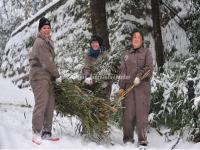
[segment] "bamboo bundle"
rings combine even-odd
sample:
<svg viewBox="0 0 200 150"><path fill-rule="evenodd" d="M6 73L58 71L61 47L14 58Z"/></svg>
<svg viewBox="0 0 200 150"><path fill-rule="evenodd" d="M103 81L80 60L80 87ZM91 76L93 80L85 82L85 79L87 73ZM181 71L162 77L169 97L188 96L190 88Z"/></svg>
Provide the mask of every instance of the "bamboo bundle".
<svg viewBox="0 0 200 150"><path fill-rule="evenodd" d="M72 81L64 80L64 81L57 83L55 83L54 88L55 86L56 108L57 112L64 116L69 116L69 115L78 117L81 123L78 128L77 132L81 133L83 132L86 137L97 142L98 142L104 139L108 136L109 132L109 123L111 114L116 111L114 107L112 107L110 102L107 100L102 98L96 97L95 96L91 91L84 88L83 87L80 83L80 81Z"/></svg>

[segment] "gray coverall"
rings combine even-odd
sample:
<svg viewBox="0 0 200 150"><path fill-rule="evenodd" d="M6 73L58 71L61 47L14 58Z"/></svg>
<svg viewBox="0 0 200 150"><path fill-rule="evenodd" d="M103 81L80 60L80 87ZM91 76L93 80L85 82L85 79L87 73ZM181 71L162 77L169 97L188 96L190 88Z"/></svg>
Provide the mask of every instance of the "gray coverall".
<svg viewBox="0 0 200 150"><path fill-rule="evenodd" d="M145 79L141 81L141 83L130 92L127 94L126 98L122 101L122 105L126 108L123 109L123 116L122 120L123 128L123 139L124 143L134 141L134 129L136 126L136 129L138 137L138 142L147 141L146 133L146 129L148 124L148 116L150 108L150 78L152 74L153 70L153 59L151 53L148 49L142 48L136 50L132 49L127 53L126 53L121 62L120 71L120 76L125 76L130 78L125 79L121 79L119 80L119 84L120 88L125 90L132 85L135 78L136 77L137 77L141 78L143 74L149 70L151 70L149 74Z"/></svg>
<svg viewBox="0 0 200 150"><path fill-rule="evenodd" d="M41 33L38 33L37 37L34 43L32 50L30 54L29 63L30 61L30 70L29 74L30 84L32 88L35 100L35 104L33 112L32 121L32 129L34 133L41 133L41 131L51 132L54 107L55 103L54 89L52 83L52 81L59 77L59 73L56 66L54 62L54 58L55 56L53 42L51 39L47 39L43 37Z"/></svg>

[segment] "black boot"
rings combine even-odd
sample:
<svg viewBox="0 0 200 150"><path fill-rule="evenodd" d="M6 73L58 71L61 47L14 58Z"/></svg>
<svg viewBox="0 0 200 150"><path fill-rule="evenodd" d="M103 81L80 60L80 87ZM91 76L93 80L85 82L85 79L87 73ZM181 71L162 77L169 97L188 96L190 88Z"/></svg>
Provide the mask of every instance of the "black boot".
<svg viewBox="0 0 200 150"><path fill-rule="evenodd" d="M41 137L42 139L46 140L51 139L52 134L50 133L52 132L43 131Z"/></svg>

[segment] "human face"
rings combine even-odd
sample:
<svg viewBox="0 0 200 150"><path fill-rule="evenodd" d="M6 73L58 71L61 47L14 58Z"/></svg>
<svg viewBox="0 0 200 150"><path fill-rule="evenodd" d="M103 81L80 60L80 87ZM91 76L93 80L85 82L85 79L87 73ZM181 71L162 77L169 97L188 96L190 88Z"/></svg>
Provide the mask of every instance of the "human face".
<svg viewBox="0 0 200 150"><path fill-rule="evenodd" d="M45 38L49 38L50 37L51 29L49 25L45 25L41 28L40 32Z"/></svg>
<svg viewBox="0 0 200 150"><path fill-rule="evenodd" d="M92 49L94 50L98 50L100 47L99 43L97 42L99 41L92 41L91 44Z"/></svg>
<svg viewBox="0 0 200 150"><path fill-rule="evenodd" d="M135 32L132 38L132 44L135 49L140 48L142 46L143 40L141 34L139 32Z"/></svg>

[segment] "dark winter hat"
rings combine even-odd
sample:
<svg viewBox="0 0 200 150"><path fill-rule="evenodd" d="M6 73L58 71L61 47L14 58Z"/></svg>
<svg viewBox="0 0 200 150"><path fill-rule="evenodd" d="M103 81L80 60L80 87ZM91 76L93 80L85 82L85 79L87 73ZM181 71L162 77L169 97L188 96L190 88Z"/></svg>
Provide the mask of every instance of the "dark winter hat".
<svg viewBox="0 0 200 150"><path fill-rule="evenodd" d="M103 46L103 39L98 35L92 35L92 36L90 40L90 46L93 41L97 41L99 43L100 47Z"/></svg>
<svg viewBox="0 0 200 150"><path fill-rule="evenodd" d="M51 25L50 22L47 18L43 17L39 20L39 24L38 28L39 32L44 25L49 25L51 29Z"/></svg>

